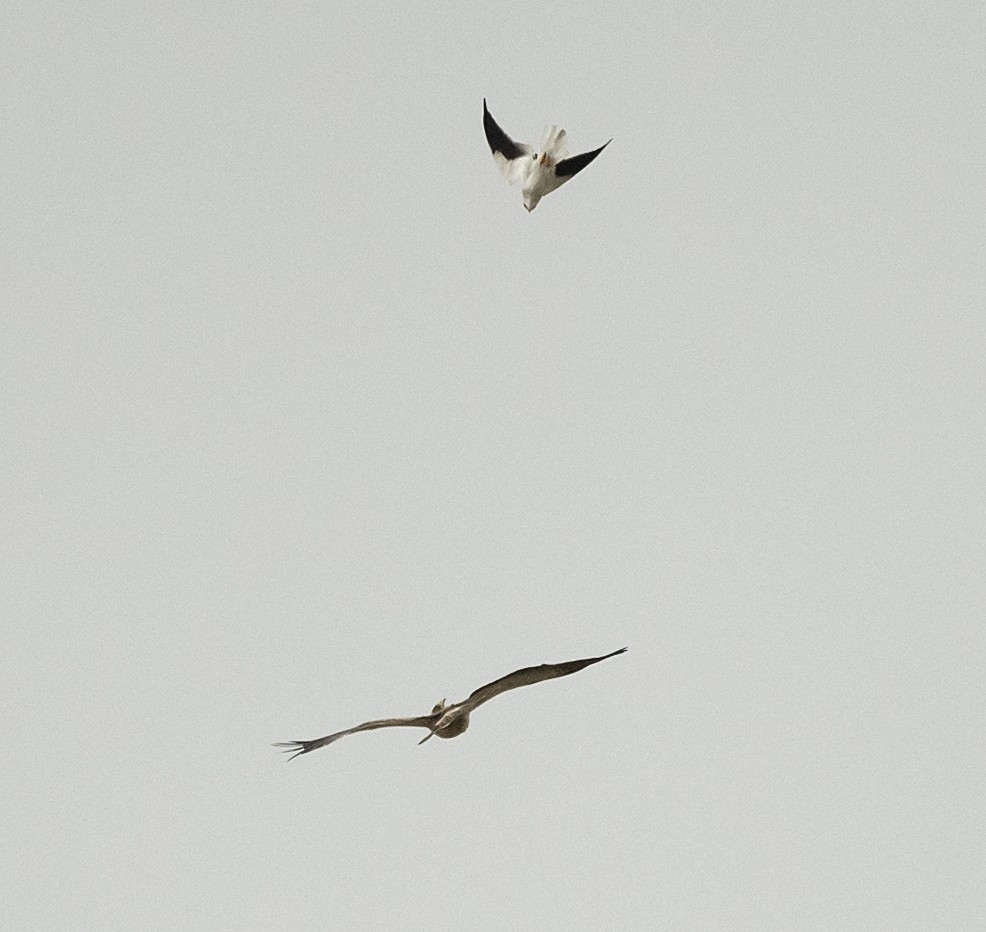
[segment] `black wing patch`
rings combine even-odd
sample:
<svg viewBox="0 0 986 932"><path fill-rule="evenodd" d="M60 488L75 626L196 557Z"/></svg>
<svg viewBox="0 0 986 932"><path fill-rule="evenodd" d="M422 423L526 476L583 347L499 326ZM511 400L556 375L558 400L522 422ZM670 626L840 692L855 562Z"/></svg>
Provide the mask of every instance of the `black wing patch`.
<svg viewBox="0 0 986 932"><path fill-rule="evenodd" d="M559 177L572 177L593 161L606 147L612 139L601 147L593 151L577 155L558 162L555 168L555 174Z"/></svg>
<svg viewBox="0 0 986 932"><path fill-rule="evenodd" d="M486 137L493 153L499 153L511 161L524 156L526 152L505 133L495 121L489 112L484 97L484 112L483 121Z"/></svg>

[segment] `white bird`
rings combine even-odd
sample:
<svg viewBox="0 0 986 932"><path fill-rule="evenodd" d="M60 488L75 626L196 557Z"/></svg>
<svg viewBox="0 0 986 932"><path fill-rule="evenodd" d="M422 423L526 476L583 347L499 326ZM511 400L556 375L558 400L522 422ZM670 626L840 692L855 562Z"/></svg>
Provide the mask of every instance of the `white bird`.
<svg viewBox="0 0 986 932"><path fill-rule="evenodd" d="M566 132L555 125L549 125L545 129L540 150L534 151L531 146L513 141L493 119L484 100L484 130L496 163L510 184L522 179L524 206L530 212L535 208L542 197L555 190L593 161L612 139L598 149L567 158Z"/></svg>
<svg viewBox="0 0 986 932"><path fill-rule="evenodd" d="M429 732L418 744L422 744L434 735L446 739L458 736L468 728L470 713L481 704L509 690L577 672L588 666L625 652L624 648L603 656L554 664L543 664L518 670L477 689L464 701L449 706L444 699L435 706L430 714L416 717L397 718L369 721L349 729L316 739L275 743L274 747L284 748L291 756L288 760L330 744L345 736L359 732L388 727L410 726L427 728Z"/></svg>

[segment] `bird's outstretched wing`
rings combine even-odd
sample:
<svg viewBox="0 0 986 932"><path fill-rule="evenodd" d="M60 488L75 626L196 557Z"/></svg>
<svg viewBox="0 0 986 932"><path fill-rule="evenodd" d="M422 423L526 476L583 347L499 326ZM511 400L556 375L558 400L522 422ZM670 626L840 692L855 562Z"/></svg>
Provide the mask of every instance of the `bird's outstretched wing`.
<svg viewBox="0 0 986 932"><path fill-rule="evenodd" d="M555 173L560 179L567 180L579 172L594 160L612 140L610 140L601 147L593 151L573 156L559 161L555 167Z"/></svg>
<svg viewBox="0 0 986 932"><path fill-rule="evenodd" d="M471 710L483 703L506 691L553 678L569 675L579 671L588 666L625 652L628 648L623 648L602 656L553 664L544 664L521 669L500 678L475 690L462 704Z"/></svg>
<svg viewBox="0 0 986 932"><path fill-rule="evenodd" d="M295 741L274 743L274 747L284 748L284 753L291 754L290 760L297 756L305 754L332 743L341 738L354 733L388 727L422 727L432 730L440 717L440 713L422 716L405 718L397 718L369 721L349 729L320 738L307 741Z"/></svg>
<svg viewBox="0 0 986 932"><path fill-rule="evenodd" d="M484 98L484 109L483 120L486 137L495 161L497 165L511 185L523 176L523 160L531 155L531 149L529 145L517 143L508 136L494 120L488 109Z"/></svg>

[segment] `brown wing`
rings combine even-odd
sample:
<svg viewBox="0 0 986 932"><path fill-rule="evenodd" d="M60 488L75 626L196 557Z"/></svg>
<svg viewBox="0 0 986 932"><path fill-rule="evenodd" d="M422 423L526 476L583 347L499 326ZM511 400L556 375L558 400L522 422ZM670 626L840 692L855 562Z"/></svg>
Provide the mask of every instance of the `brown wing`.
<svg viewBox="0 0 986 932"><path fill-rule="evenodd" d="M284 748L284 753L291 754L290 760L297 756L305 754L332 743L345 736L359 732L388 727L422 727L433 730L442 713L434 713L429 715L409 718L395 718L370 721L346 730L317 739L274 743L274 747Z"/></svg>
<svg viewBox="0 0 986 932"><path fill-rule="evenodd" d="M602 656L553 664L544 664L521 669L500 678L475 690L462 704L471 710L483 703L506 691L553 678L569 675L579 671L588 666L625 652L626 647Z"/></svg>

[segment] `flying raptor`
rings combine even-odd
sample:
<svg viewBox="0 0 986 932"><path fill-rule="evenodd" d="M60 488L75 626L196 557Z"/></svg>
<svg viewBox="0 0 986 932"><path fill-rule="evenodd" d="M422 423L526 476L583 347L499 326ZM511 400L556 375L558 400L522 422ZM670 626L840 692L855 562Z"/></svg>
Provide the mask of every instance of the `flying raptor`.
<svg viewBox="0 0 986 932"><path fill-rule="evenodd" d="M522 190L525 208L530 212L536 207L542 197L555 190L593 161L608 144L589 152L567 158L566 131L554 125L546 126L540 149L536 151L531 146L513 141L494 120L488 109L485 98L483 120L485 133L495 161L510 184L522 179Z"/></svg>
<svg viewBox="0 0 986 932"><path fill-rule="evenodd" d="M601 661L625 652L626 647L602 656L553 664L543 664L518 670L477 689L464 701L449 706L444 699L435 705L431 713L423 716L374 720L318 739L283 742L273 745L284 749L293 758L330 744L345 736L359 732L388 727L408 726L426 728L429 732L418 744L423 743L433 736L446 739L458 736L468 728L470 714L474 709L503 692L549 679L570 675Z"/></svg>

